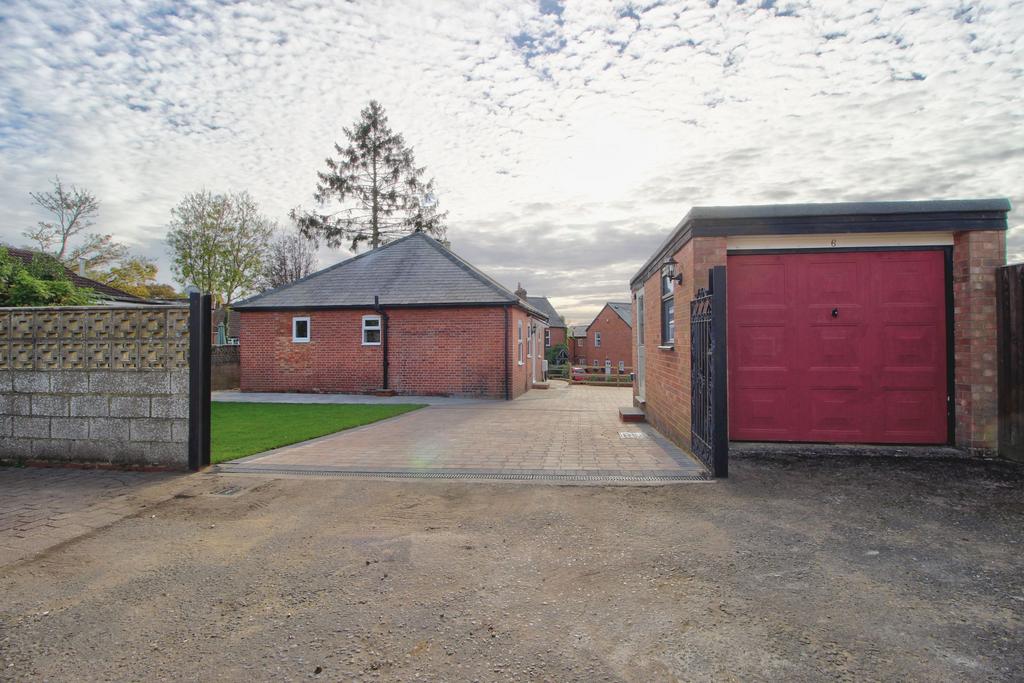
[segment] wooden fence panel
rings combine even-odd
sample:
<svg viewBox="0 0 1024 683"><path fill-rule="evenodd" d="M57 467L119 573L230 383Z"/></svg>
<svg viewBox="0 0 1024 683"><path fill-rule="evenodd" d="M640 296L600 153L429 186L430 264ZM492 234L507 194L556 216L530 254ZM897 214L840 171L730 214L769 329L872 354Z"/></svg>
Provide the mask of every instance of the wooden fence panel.
<svg viewBox="0 0 1024 683"><path fill-rule="evenodd" d="M1002 456L1024 462L1024 263L997 269L998 362L999 412L999 451Z"/></svg>

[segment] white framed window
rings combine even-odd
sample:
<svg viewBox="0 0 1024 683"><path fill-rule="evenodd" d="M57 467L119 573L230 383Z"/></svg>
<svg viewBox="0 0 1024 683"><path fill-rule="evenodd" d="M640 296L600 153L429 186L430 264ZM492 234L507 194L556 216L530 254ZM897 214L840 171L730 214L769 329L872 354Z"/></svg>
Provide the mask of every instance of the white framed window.
<svg viewBox="0 0 1024 683"><path fill-rule="evenodd" d="M544 333L544 344L545 348L549 348L551 345L551 339L550 328L545 328Z"/></svg>
<svg viewBox="0 0 1024 683"><path fill-rule="evenodd" d="M601 345L601 333L599 332L595 332L595 347L600 347Z"/></svg>
<svg viewBox="0 0 1024 683"><path fill-rule="evenodd" d="M523 322L521 319L518 323L517 352L518 365L524 365L524 351L523 328Z"/></svg>
<svg viewBox="0 0 1024 683"><path fill-rule="evenodd" d="M380 345L382 337L381 319L381 315L367 315L362 317L362 345Z"/></svg>
<svg viewBox="0 0 1024 683"><path fill-rule="evenodd" d="M535 328L534 323L530 322L527 327L527 336L528 340L527 349L527 357L532 359L534 350L535 338Z"/></svg>
<svg viewBox="0 0 1024 683"><path fill-rule="evenodd" d="M593 367L595 368L599 368L600 366L599 362L598 360L594 360L593 363Z"/></svg>
<svg viewBox="0 0 1024 683"><path fill-rule="evenodd" d="M293 317L292 322L292 341L295 343L309 343L311 336L310 317Z"/></svg>
<svg viewBox="0 0 1024 683"><path fill-rule="evenodd" d="M625 365L624 361L620 360L618 363L618 370L619 374L623 374L625 369Z"/></svg>

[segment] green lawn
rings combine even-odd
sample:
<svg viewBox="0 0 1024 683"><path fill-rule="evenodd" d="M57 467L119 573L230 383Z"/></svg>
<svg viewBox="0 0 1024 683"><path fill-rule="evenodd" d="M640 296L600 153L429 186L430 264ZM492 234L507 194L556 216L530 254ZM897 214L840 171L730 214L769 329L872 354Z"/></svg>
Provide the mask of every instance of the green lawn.
<svg viewBox="0 0 1024 683"><path fill-rule="evenodd" d="M211 408L211 461L215 463L227 461L388 418L421 408L424 404L394 404L380 405L358 404L309 404L213 402Z"/></svg>

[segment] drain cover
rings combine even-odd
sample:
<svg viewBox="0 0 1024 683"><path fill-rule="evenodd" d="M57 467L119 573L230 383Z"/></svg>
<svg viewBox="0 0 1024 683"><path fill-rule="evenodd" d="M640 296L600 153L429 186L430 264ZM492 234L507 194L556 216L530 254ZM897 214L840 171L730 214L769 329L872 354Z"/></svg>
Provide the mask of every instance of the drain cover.
<svg viewBox="0 0 1024 683"><path fill-rule="evenodd" d="M645 433L641 432L619 432L619 437L622 439L646 439L647 437Z"/></svg>
<svg viewBox="0 0 1024 683"><path fill-rule="evenodd" d="M231 496L236 495L242 491L242 488L239 486L229 486L213 492L213 495L226 496Z"/></svg>

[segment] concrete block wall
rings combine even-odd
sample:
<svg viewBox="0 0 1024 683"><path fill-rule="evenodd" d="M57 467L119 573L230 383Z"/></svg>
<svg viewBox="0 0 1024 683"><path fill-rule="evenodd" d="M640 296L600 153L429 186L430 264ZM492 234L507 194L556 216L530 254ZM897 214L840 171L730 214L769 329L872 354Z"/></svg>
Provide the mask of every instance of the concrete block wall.
<svg viewBox="0 0 1024 683"><path fill-rule="evenodd" d="M39 309L0 309L0 462L81 463L185 469L187 464L189 373L187 363L187 310L176 307L141 307L126 309L68 307Z"/></svg>

